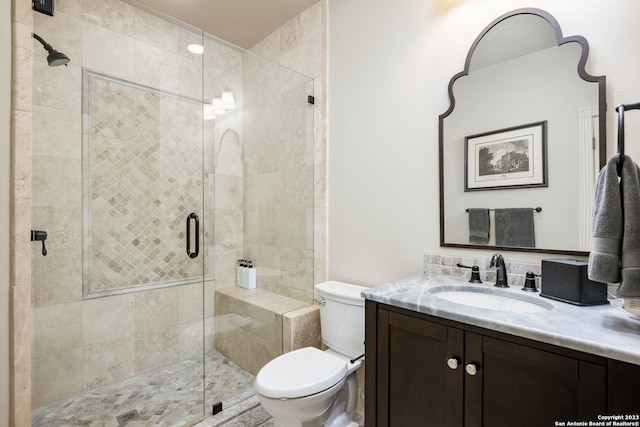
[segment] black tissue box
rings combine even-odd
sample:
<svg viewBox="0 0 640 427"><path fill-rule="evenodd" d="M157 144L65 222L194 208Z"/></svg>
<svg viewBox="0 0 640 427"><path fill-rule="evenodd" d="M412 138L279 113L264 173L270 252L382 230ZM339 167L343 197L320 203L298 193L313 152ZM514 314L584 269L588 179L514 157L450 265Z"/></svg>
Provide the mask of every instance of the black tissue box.
<svg viewBox="0 0 640 427"><path fill-rule="evenodd" d="M548 259L542 261L542 265L541 296L577 305L584 306L604 304L608 304L607 295L607 284L590 280L587 276L587 271L588 263L585 261L570 259Z"/></svg>

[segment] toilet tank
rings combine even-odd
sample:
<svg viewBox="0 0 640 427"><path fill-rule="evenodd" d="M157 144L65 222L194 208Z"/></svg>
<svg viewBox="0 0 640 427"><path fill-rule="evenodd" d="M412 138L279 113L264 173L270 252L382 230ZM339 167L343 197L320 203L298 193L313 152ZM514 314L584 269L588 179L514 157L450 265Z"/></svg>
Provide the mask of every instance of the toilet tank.
<svg viewBox="0 0 640 427"><path fill-rule="evenodd" d="M315 285L315 289L321 301L320 308L321 332L323 343L331 349L352 358L364 354L364 299L359 295L366 287L335 281L331 281Z"/></svg>

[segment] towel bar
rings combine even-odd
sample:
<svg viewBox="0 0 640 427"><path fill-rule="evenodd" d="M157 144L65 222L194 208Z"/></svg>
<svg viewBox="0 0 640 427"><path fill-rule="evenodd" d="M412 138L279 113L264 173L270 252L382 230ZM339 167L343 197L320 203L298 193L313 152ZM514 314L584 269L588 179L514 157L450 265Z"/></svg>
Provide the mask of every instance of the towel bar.
<svg viewBox="0 0 640 427"><path fill-rule="evenodd" d="M542 208L541 207L538 207L534 208L528 208L531 209L537 212L541 212L542 210ZM491 209L487 209L490 211L495 211L495 208L489 208ZM469 212L469 208L468 208L464 210L467 212Z"/></svg>

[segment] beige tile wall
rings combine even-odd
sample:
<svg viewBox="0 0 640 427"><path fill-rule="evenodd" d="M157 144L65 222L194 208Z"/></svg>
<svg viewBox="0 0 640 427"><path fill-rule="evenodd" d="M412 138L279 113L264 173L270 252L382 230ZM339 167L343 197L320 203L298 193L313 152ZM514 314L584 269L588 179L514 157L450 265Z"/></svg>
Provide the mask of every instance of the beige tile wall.
<svg viewBox="0 0 640 427"><path fill-rule="evenodd" d="M31 225L32 102L33 71L31 67L32 57L32 15L30 2L12 0L12 78L11 133L11 163L10 192L11 202L10 213L11 217L10 234L11 243L10 254L10 303L12 319L10 323L11 355L10 403L12 412L10 418L11 426L22 427L31 426L31 380L32 376L31 353L32 326L31 311L32 288L31 281L31 242L29 241Z"/></svg>
<svg viewBox="0 0 640 427"><path fill-rule="evenodd" d="M226 201L216 200L216 218L225 218L227 229L244 229L241 242L238 235L223 232L227 237L221 238L219 227L216 237L217 250L216 261L216 347L241 366L255 374L267 362L283 352L310 345L321 347L319 309L308 305L313 300L313 284L325 281L327 276L326 255L326 138L325 127L326 37L325 24L326 4L323 0L270 35L252 49L260 58L248 53L243 57L244 98L242 136L243 154L237 146L238 135L229 135L225 151L234 162L233 173L221 180L220 169L216 175L216 198L224 197ZM235 269L230 257L221 266L218 248L226 241L225 254L252 259L257 267L258 289L253 291L230 287L235 282ZM309 134L286 131L284 123L298 123L292 129L308 129ZM274 92L270 86L264 84L265 79L277 82L284 92ZM314 94L316 103L312 106L305 102L308 93ZM313 92L308 87L305 76L313 77ZM292 73L276 65L284 66L303 74ZM237 210L244 206L244 214L241 218ZM220 215L222 207L228 208L224 217ZM242 153L243 162L236 161ZM304 302L296 308L297 301Z"/></svg>
<svg viewBox="0 0 640 427"><path fill-rule="evenodd" d="M0 65L0 142L0 194L0 245L0 294L6 296L0 299L0 313L7 313L0 318L0 426L9 425L10 374L9 345L9 300L8 296L10 291L9 270L10 231L9 226L10 217L9 213L11 156L11 71L12 65L10 61L6 61ZM6 52L12 52L12 40L11 1L4 0L0 2L0 49Z"/></svg>
<svg viewBox="0 0 640 427"><path fill-rule="evenodd" d="M320 306L315 304L310 306L305 307L289 312L283 314L283 353L308 346L312 346L318 348L322 348L322 343L320 323Z"/></svg>
<svg viewBox="0 0 640 427"><path fill-rule="evenodd" d="M212 161L208 162L209 174L215 177L214 190L215 200L209 200L215 209L214 222L214 258L216 287L235 286L236 272L236 261L244 257L243 251L244 245L243 231L244 227L244 202L243 125L244 119L243 52L231 49L212 39L205 39L206 55L204 59L205 86L205 99L210 99L221 94L227 87L233 91L237 105L237 108L216 117L215 122L204 122L211 129L215 144Z"/></svg>
<svg viewBox="0 0 640 427"><path fill-rule="evenodd" d="M308 77L251 54L246 54L244 60L245 99L244 116L244 160L245 170L244 193L244 253L246 258L253 260L257 270L258 288L311 303L313 291L313 106L307 103L307 96L311 93L310 81Z"/></svg>
<svg viewBox="0 0 640 427"><path fill-rule="evenodd" d="M314 79L313 132L313 153L306 153L306 159L312 159L311 163L306 163L307 169L298 173L313 175L313 202L305 206L305 212L293 210L278 219L283 223L299 224L298 230L313 230L313 235L293 232L297 228L289 228L285 233L286 237L305 236L306 242L297 241L284 249L279 259L266 261L272 264L283 262L284 275L290 277L290 289L278 289L278 285L269 285L276 291L295 298L310 302L313 294L313 284L327 281L327 194L327 183L326 98L326 0L322 0L317 3L254 46L251 51L259 55ZM302 278L301 272L313 265L313 277ZM304 280L310 282L310 287L298 288L293 283L298 280ZM270 237L269 230L265 230L266 236L262 236L257 240L264 241L263 237ZM268 211L257 215L267 216ZM303 256L294 256L293 253L304 254ZM253 184L247 183L247 189ZM262 188L256 192L262 194ZM302 189L299 194L305 194ZM291 260L298 260L291 264ZM302 224L306 222L306 228ZM254 247L256 251L260 248Z"/></svg>
<svg viewBox="0 0 640 427"><path fill-rule="evenodd" d="M215 303L216 319L216 348L223 354L234 362L254 375L269 361L283 353L283 346L286 341L287 347L291 347L292 332L296 333L294 339L300 342L305 341L303 332L295 327L304 325L308 326L319 335L319 318L316 324L312 315L309 320L303 315L307 313L298 311L307 307L305 302L259 289L249 290L238 287L226 287L216 291ZM283 322L283 317L287 317L287 322Z"/></svg>

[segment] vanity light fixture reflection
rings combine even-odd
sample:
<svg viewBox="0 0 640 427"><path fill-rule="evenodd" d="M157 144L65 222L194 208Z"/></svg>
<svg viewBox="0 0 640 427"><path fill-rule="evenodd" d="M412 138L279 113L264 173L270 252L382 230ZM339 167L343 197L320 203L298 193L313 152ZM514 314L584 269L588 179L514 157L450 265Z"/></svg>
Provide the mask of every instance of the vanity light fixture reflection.
<svg viewBox="0 0 640 427"><path fill-rule="evenodd" d="M236 107L236 103L235 98L232 91L227 89L222 93L221 100L221 105L224 110L235 109Z"/></svg>
<svg viewBox="0 0 640 427"><path fill-rule="evenodd" d="M236 108L235 98L232 91L228 90L225 90L220 97L216 97L212 98L211 103L203 103L203 114L204 120L214 120L218 116L225 113L229 110Z"/></svg>
<svg viewBox="0 0 640 427"><path fill-rule="evenodd" d="M219 97L214 97L212 100L212 104L213 114L217 115L225 113L226 111L222 106L222 99Z"/></svg>
<svg viewBox="0 0 640 427"><path fill-rule="evenodd" d="M203 119L206 121L214 120L215 118L214 110L213 109L213 105L210 103L204 103L203 106Z"/></svg>

